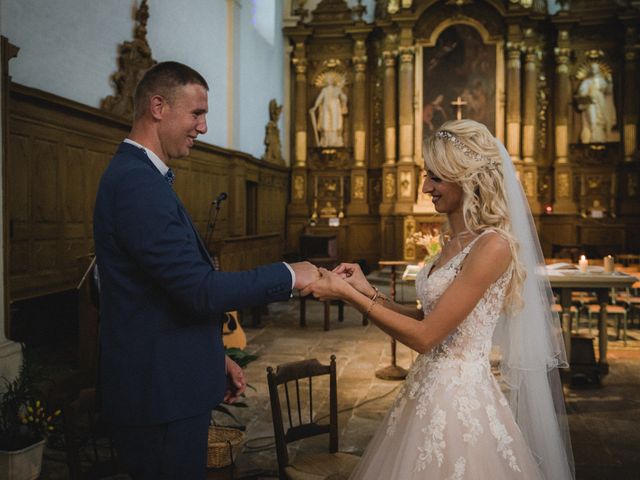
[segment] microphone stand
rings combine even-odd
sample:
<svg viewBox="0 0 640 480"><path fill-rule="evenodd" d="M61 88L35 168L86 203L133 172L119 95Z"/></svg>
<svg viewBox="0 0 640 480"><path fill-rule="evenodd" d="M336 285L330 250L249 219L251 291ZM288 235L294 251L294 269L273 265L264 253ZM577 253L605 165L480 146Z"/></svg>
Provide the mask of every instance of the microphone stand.
<svg viewBox="0 0 640 480"><path fill-rule="evenodd" d="M207 230L204 243L205 243L205 247L209 250L209 243L216 225L217 220L221 205L221 201L215 200L211 203L208 217L207 226ZM213 211L214 204L215 206L215 216L213 217L213 221L211 220Z"/></svg>

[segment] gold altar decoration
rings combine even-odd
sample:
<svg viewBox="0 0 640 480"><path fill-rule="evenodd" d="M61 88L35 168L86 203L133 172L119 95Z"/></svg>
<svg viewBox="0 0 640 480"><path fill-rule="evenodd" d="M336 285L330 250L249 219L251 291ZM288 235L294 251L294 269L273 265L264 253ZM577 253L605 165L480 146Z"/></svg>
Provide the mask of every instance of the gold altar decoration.
<svg viewBox="0 0 640 480"><path fill-rule="evenodd" d="M365 195L364 194L364 177L359 175L354 177L354 192L353 197L356 199L364 199Z"/></svg>
<svg viewBox="0 0 640 480"><path fill-rule="evenodd" d="M607 228L614 215L631 232L619 243L619 249L640 248L638 165L637 129L640 117L640 89L637 60L639 8L635 5L622 11L609 2L567 2L557 14L550 14L538 0L487 1L483 0L377 0L373 19L364 16L361 4L344 0L319 0L308 16L303 12L283 30L290 41L292 66L287 97L295 126L286 142L295 150L293 183L297 174L305 177L305 196L300 199L293 184L288 219L288 249L295 250L300 232L310 233L330 227L319 213L344 215L337 228L338 248L343 259L365 258L372 263L384 258L403 258L406 253L405 220L412 215L419 226L435 220L437 213L419 189L423 139L445 121L461 117L484 122L505 145L516 166L541 235L544 253L550 256L554 243L577 244L602 238L583 232ZM579 105L589 105L585 98L576 97L581 82L593 75L594 61L603 76L611 79L619 141L580 143L579 134L581 126ZM333 101L344 106L332 132L320 131L319 106L309 115L324 89L333 84ZM313 196L315 181L321 177L343 178L343 211L337 198ZM582 184L588 189L591 176L604 179L600 187L581 199ZM582 212L604 211L604 217L582 216Z"/></svg>
<svg viewBox="0 0 640 480"><path fill-rule="evenodd" d="M404 248L403 253L403 258L406 260L415 260L416 256L416 246L412 236L416 233L416 221L414 216L409 215L404 218L403 239Z"/></svg>
<svg viewBox="0 0 640 480"><path fill-rule="evenodd" d="M393 174L389 173L385 175L385 187L384 189L385 193L385 197L388 199L395 197L395 178Z"/></svg>
<svg viewBox="0 0 640 480"><path fill-rule="evenodd" d="M305 182L304 177L300 175L296 175L294 178L293 182L294 186L293 188L294 194L294 198L300 200L304 198Z"/></svg>

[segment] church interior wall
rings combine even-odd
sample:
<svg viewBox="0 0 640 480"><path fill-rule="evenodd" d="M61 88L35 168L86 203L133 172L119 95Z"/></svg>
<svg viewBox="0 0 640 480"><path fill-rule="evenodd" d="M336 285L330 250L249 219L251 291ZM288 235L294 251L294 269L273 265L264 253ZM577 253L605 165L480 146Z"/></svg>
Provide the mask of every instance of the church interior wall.
<svg viewBox="0 0 640 480"><path fill-rule="evenodd" d="M9 206L4 228L9 242L8 278L9 303L75 288L82 273L81 266L93 250L92 227L93 203L100 175L130 127L129 119L99 108L103 98L118 93L110 83L110 76L118 71L120 45L133 39L139 1L91 2L68 0L45 2L0 0L1 33L20 51L7 65L11 79L6 106L8 139L7 176L4 186ZM228 193L209 244L224 270L238 270L283 258L285 217L289 177L286 166L261 161L270 97L281 103L283 93L282 42L280 2L272 1L274 20L272 42L267 42L256 27L254 2L198 1L196 8L184 9L184 5L170 1L150 2L146 39L154 61L179 60L199 70L210 84L208 133L200 137L189 157L171 162L177 176L175 187L204 239L212 216L212 201L221 191ZM236 96L228 95L228 82L234 82ZM228 118L236 119L237 129L227 123ZM227 147L230 131L233 149ZM229 72L229 59L233 59L233 71Z"/></svg>
<svg viewBox="0 0 640 480"><path fill-rule="evenodd" d="M190 8L184 8L184 3L161 0L150 3L147 40L156 61L175 60L188 64L204 75L210 85L209 100L208 132L200 137L203 142L248 153L259 158L263 152L264 126L268 120L268 103L271 98L283 103L283 79L282 2L271 0L266 2L214 0L189 0ZM117 0L101 2L87 2L83 0L58 0L50 2L35 0L0 0L0 32L20 49L20 54L11 63L11 74L14 82L98 108L102 98L114 92L109 78L117 68L118 45L132 38L134 26L133 13L140 2L133 0ZM256 10L258 3L272 5L273 43L268 42L257 30L255 16L264 14ZM227 75L229 63L229 47L234 48L231 54L234 68L232 76ZM227 11L229 2L234 10L233 23L229 26ZM229 46L227 29L233 29L233 44ZM234 97L228 98L229 82L233 83ZM229 111L235 125L228 126Z"/></svg>
<svg viewBox="0 0 640 480"><path fill-rule="evenodd" d="M250 153L259 158L264 152L264 127L269 119L268 103L275 98L279 105L283 103L284 93L284 77L283 56L284 42L282 32L282 2L256 2L249 0L243 0L239 2L233 2L234 7L234 106L234 148ZM282 118L279 124L282 131Z"/></svg>

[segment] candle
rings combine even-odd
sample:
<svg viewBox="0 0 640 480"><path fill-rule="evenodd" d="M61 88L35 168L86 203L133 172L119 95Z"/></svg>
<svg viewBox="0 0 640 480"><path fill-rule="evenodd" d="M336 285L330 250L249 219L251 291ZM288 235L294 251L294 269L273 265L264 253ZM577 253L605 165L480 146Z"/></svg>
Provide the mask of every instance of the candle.
<svg viewBox="0 0 640 480"><path fill-rule="evenodd" d="M585 273L587 272L588 261L587 260L585 256L586 255L581 255L581 256L578 263L580 272Z"/></svg>
<svg viewBox="0 0 640 480"><path fill-rule="evenodd" d="M608 255L604 257L604 269L605 273L613 273L614 271L614 261L612 255Z"/></svg>

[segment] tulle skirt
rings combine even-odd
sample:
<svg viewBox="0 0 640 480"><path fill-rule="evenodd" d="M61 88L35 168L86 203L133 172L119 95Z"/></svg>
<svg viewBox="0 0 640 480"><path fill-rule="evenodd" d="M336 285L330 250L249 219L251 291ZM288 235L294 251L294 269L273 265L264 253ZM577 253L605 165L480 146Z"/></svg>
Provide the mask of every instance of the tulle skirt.
<svg viewBox="0 0 640 480"><path fill-rule="evenodd" d="M432 377L429 385L425 388L414 382L414 386L405 384L349 479L375 480L448 479L508 480L517 479L533 480L542 478L538 467L503 395L489 368L483 369L478 379L476 375L460 377L457 373L446 379L447 370L439 371L437 381Z"/></svg>

